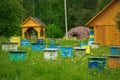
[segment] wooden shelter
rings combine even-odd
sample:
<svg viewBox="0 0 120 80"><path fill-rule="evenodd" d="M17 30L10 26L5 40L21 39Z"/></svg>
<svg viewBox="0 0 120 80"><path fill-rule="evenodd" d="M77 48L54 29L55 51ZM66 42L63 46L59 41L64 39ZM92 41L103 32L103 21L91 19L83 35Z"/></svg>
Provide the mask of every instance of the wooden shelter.
<svg viewBox="0 0 120 80"><path fill-rule="evenodd" d="M116 20L116 16L120 11L120 0L112 0L109 4L94 17L85 25L89 26L89 27L94 29L94 38L95 42L98 42L104 45L115 45L120 46L120 31L117 27Z"/></svg>
<svg viewBox="0 0 120 80"><path fill-rule="evenodd" d="M37 36L38 40L40 38L45 38L45 24L40 21L40 20L35 17L30 17L24 21L21 25L20 27L22 28L22 38L25 38L25 32L27 35L27 39L30 39L32 31L34 30L37 31Z"/></svg>

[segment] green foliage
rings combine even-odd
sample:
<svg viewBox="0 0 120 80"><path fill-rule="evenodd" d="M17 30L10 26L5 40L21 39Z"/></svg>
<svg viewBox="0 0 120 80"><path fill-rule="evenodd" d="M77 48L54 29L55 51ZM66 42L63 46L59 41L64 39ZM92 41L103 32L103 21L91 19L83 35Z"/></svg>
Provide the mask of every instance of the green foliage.
<svg viewBox="0 0 120 80"><path fill-rule="evenodd" d="M64 36L63 31L59 28L60 27L54 24L51 24L47 26L46 29L46 33L47 37L52 38L59 38L63 36L63 34Z"/></svg>
<svg viewBox="0 0 120 80"><path fill-rule="evenodd" d="M9 36L16 34L17 35L21 35L21 30L20 25L24 20L30 16L36 17L46 24L48 26L53 24L57 26L59 26L60 32L62 31L63 32L58 35L54 34L51 36L55 37L59 36L59 37L63 36L64 33L65 35L65 27L64 10L64 0L1 0L0 3L0 22L0 35ZM82 25L84 26L86 22L87 22L98 12L110 2L112 0L66 0L67 2L67 12L68 30L76 26ZM51 37L48 34L46 35L49 37ZM57 31L56 33L58 33Z"/></svg>
<svg viewBox="0 0 120 80"><path fill-rule="evenodd" d="M120 30L120 11L118 14L117 12L116 19L116 23L119 30Z"/></svg>
<svg viewBox="0 0 120 80"><path fill-rule="evenodd" d="M94 13L97 7L95 6L97 6L97 2L99 1L95 0L76 0L78 1L72 0L68 0L67 2L67 6L68 20L68 29L70 29L76 26L83 25L84 26L87 22L88 21L92 18L92 16Z"/></svg>
<svg viewBox="0 0 120 80"><path fill-rule="evenodd" d="M20 22L21 18L21 12L20 12L22 7L19 1L20 0L13 0L15 1L11 0L7 0L9 1L3 0L4 1L0 1L0 8L1 6L0 13L1 13L0 16L0 27L1 25L0 31L0 35L10 36L17 33L14 32L18 31L17 32L21 29L19 29L20 24L21 20Z"/></svg>

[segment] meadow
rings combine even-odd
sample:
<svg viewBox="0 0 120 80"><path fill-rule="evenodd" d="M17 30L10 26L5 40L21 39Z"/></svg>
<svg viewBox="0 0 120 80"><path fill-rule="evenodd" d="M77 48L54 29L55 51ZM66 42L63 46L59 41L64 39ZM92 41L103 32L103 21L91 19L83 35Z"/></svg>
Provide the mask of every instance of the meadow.
<svg viewBox="0 0 120 80"><path fill-rule="evenodd" d="M76 53L74 49L73 50L73 56L71 57L63 57L62 58L60 49L58 52L59 56L56 60L45 60L44 57L44 51L33 51L31 50L31 46L27 47L19 47L19 50L26 50L27 52L27 56L25 61L10 61L9 55L10 56L8 51L2 51L1 48L1 43L0 45L0 80L119 80L120 78L120 68L109 68L106 63L106 66L104 70L90 69L88 67L88 57L95 56L101 56L106 57L108 56L110 52L109 51L109 46L107 46L99 45L101 46L97 49L90 49L90 54L84 54L80 56L76 56ZM78 45L82 42L87 42L87 40L79 41L81 40L71 40L57 39L56 42L57 43L63 46L80 46ZM4 41L8 41L10 40L3 37L1 39L0 37L1 42ZM48 43L49 45L49 40L45 40L46 47Z"/></svg>

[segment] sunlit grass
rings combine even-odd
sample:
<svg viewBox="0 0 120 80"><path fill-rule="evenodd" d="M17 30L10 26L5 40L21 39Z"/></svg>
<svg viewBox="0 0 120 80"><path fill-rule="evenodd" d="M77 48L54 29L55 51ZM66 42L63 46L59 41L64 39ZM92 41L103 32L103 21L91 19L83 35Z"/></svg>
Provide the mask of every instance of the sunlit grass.
<svg viewBox="0 0 120 80"><path fill-rule="evenodd" d="M102 56L107 57L107 56L109 53L109 46L105 46L101 45L100 48L96 49L91 49L91 50L90 54L84 54L80 56L76 56L75 50L73 48L73 57L69 58L70 57L63 57L62 58L60 49L58 52L59 56L56 60L45 60L44 57L44 51L33 51L31 50L31 46L27 47L20 47L19 50L26 50L27 52L27 56L25 61L10 61L9 56L9 52L3 51L1 49L1 43L0 46L0 80L119 80L120 78L119 73L120 75L120 68L109 68L107 65L106 68L104 70L88 69L88 60L87 58L91 56ZM61 40L56 40L56 43L61 45L64 46L75 46L80 44L80 42L84 42L85 41L73 40L65 40L59 39ZM46 44L49 44L49 41L45 41Z"/></svg>

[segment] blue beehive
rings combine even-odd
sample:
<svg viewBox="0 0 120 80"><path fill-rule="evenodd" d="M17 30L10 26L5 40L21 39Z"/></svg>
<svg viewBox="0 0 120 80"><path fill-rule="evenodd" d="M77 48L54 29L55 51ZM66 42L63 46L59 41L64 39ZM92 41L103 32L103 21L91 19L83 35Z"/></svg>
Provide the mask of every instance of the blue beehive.
<svg viewBox="0 0 120 80"><path fill-rule="evenodd" d="M72 57L72 47L61 47L61 53L63 57Z"/></svg>
<svg viewBox="0 0 120 80"><path fill-rule="evenodd" d="M106 65L106 58L104 57L92 57L88 58L88 68L95 68L100 70L104 69L104 68Z"/></svg>
<svg viewBox="0 0 120 80"><path fill-rule="evenodd" d="M37 39L36 42L39 43L43 44L44 42L44 40L42 39Z"/></svg>
<svg viewBox="0 0 120 80"><path fill-rule="evenodd" d="M20 40L20 45L23 46L24 46L28 47L30 43L30 41L28 40L22 39L24 40Z"/></svg>
<svg viewBox="0 0 120 80"><path fill-rule="evenodd" d="M50 44L55 44L56 40L55 42L55 39L50 39Z"/></svg>
<svg viewBox="0 0 120 80"><path fill-rule="evenodd" d="M43 50L45 47L45 45L40 43L31 43L32 47L32 50Z"/></svg>
<svg viewBox="0 0 120 80"><path fill-rule="evenodd" d="M10 59L11 61L15 61L22 60L22 61L26 59L26 51L10 51Z"/></svg>
<svg viewBox="0 0 120 80"><path fill-rule="evenodd" d="M114 54L115 55L119 54L119 51L120 47L118 46L110 46L110 54Z"/></svg>
<svg viewBox="0 0 120 80"><path fill-rule="evenodd" d="M48 47L49 48L59 49L60 47L60 45L58 44L49 44Z"/></svg>
<svg viewBox="0 0 120 80"><path fill-rule="evenodd" d="M80 43L80 48L87 48L85 47L89 44L85 43Z"/></svg>

